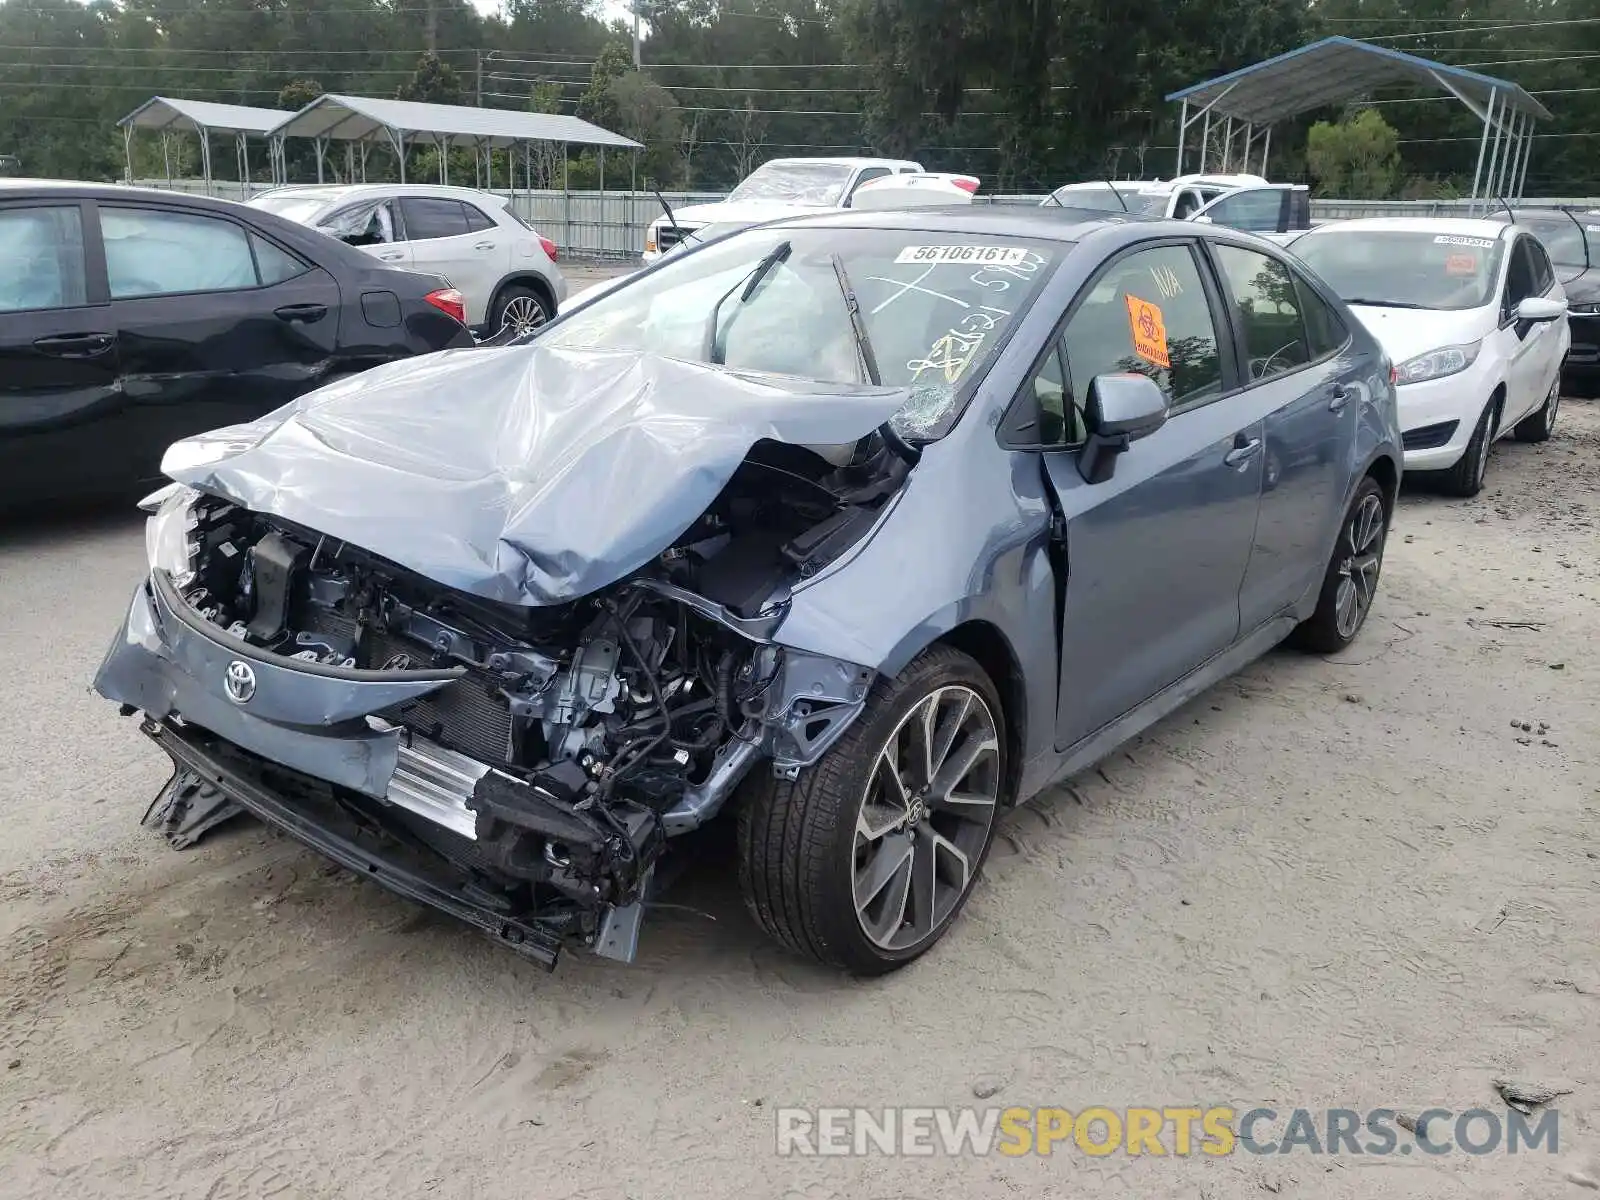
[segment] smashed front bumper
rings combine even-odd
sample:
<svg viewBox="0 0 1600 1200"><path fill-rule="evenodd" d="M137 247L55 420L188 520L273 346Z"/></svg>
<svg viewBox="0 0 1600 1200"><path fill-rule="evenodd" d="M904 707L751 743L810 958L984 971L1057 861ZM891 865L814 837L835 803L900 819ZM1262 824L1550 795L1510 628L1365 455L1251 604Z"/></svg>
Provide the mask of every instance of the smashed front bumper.
<svg viewBox="0 0 1600 1200"><path fill-rule="evenodd" d="M472 924L525 956L552 966L563 937L584 936L600 954L632 959L643 902L665 834L652 813L601 825L551 793L403 732L374 714L455 683L459 669L378 671L331 667L280 658L231 636L194 612L159 569L137 589L124 622L94 679L97 692L144 717L143 728L175 763L243 808L341 863L398 892ZM539 881L504 886L496 854L519 853L529 837L559 843L564 852L534 866ZM428 836L415 837L415 818L428 822Z"/></svg>

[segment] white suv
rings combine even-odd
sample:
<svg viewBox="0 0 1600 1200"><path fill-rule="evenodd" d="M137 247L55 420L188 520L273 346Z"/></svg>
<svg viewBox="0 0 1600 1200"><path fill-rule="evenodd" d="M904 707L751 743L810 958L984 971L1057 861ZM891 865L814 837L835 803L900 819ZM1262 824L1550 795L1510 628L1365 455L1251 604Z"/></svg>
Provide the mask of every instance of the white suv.
<svg viewBox="0 0 1600 1200"><path fill-rule="evenodd" d="M391 266L442 276L463 296L468 326L493 334L507 328L523 334L551 319L567 295L567 283L556 264L557 246L511 212L506 197L475 189L427 185L363 184L290 186L273 189L250 200L249 205L316 228L360 248Z"/></svg>

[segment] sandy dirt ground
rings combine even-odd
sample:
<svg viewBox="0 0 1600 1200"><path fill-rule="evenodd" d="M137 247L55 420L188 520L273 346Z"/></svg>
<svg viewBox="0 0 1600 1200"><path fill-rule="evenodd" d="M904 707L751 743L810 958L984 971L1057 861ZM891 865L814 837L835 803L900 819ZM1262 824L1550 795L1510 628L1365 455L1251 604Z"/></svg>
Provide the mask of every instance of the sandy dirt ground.
<svg viewBox="0 0 1600 1200"><path fill-rule="evenodd" d="M0 1194L9 1200L85 1198L759 1198L894 1200L929 1197L1578 1197L1600 1183L1600 605L1600 407L1570 402L1548 445L1500 444L1482 498L1403 497L1375 612L1354 649L1330 660L1279 651L1201 697L1097 769L1006 820L978 892L940 948L893 978L858 983L809 967L763 942L742 911L729 855L710 855L647 922L635 966L569 954L552 976L246 822L180 855L136 824L166 773L165 760L87 686L143 564L139 523L117 515L0 532L0 727L6 731L0 814ZM1564 1089L1557 1155L1124 1157L790 1159L774 1155L778 1105L1204 1105L1421 1109L1499 1107L1491 1081L1504 1075Z"/></svg>

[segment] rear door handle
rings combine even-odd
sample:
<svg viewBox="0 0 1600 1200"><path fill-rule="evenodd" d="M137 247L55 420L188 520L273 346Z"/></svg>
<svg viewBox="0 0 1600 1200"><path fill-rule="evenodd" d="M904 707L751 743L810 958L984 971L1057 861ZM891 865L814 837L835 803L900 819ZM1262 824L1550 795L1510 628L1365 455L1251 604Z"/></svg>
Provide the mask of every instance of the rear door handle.
<svg viewBox="0 0 1600 1200"><path fill-rule="evenodd" d="M404 252L390 252L380 254L377 256L381 261L390 262L402 261L405 257Z"/></svg>
<svg viewBox="0 0 1600 1200"><path fill-rule="evenodd" d="M1262 447L1262 441L1258 438L1252 438L1247 441L1236 440L1235 446L1224 457L1224 463L1230 467L1240 468L1249 463L1260 451Z"/></svg>
<svg viewBox="0 0 1600 1200"><path fill-rule="evenodd" d="M279 319L292 323L313 323L322 319L327 313L327 306L319 303L307 303L284 306L277 308L274 313Z"/></svg>
<svg viewBox="0 0 1600 1200"><path fill-rule="evenodd" d="M473 249L477 251L488 251L496 248L496 244L492 241L486 241L474 244Z"/></svg>
<svg viewBox="0 0 1600 1200"><path fill-rule="evenodd" d="M110 350L115 343L115 336L109 333L93 332L42 337L33 342L34 347L42 353L61 358L90 358L99 356Z"/></svg>
<svg viewBox="0 0 1600 1200"><path fill-rule="evenodd" d="M1348 403L1352 395L1352 389L1345 385L1335 384L1332 389L1328 405L1329 410L1333 412L1340 412Z"/></svg>

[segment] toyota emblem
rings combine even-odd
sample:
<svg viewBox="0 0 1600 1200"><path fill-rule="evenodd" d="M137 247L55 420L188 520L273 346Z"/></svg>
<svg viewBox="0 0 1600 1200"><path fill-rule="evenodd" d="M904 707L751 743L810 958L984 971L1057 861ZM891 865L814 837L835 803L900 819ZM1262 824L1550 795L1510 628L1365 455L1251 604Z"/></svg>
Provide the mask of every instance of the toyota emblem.
<svg viewBox="0 0 1600 1200"><path fill-rule="evenodd" d="M227 695L232 702L239 705L247 704L252 698L256 689L256 677L252 667L248 663L235 659L227 666L224 682Z"/></svg>

